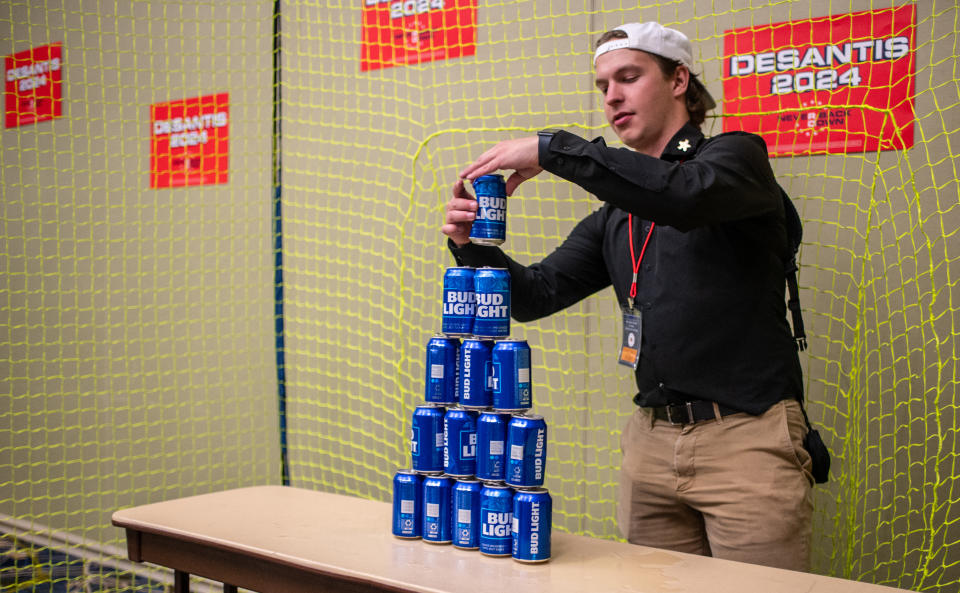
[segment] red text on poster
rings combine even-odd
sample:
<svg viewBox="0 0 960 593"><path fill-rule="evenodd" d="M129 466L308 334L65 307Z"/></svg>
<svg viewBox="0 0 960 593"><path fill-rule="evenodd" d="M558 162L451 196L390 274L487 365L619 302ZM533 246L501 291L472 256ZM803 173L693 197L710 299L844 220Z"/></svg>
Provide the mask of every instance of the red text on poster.
<svg viewBox="0 0 960 593"><path fill-rule="evenodd" d="M5 91L5 127L10 128L56 118L62 116L62 73L63 63L61 43L54 43L22 51L5 57L6 86Z"/></svg>
<svg viewBox="0 0 960 593"><path fill-rule="evenodd" d="M362 2L361 57L360 70L365 71L417 63L474 55L476 48L476 26L477 0L353 0Z"/></svg>
<svg viewBox="0 0 960 593"><path fill-rule="evenodd" d="M772 156L898 150L913 146L914 98L915 5L908 4L899 7L792 21L726 31L724 39L724 131L742 130L763 136Z"/></svg>
<svg viewBox="0 0 960 593"><path fill-rule="evenodd" d="M159 188L226 183L228 178L229 101L226 93L155 104L151 106L151 133L150 188Z"/></svg>

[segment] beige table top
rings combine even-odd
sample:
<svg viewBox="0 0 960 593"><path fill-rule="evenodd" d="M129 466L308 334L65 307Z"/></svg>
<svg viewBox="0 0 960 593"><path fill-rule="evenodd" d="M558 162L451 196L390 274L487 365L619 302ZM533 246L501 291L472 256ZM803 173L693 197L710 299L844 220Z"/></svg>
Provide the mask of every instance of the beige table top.
<svg viewBox="0 0 960 593"><path fill-rule="evenodd" d="M526 565L507 558L490 558L475 552L395 538L391 533L391 504L283 486L260 486L190 497L116 511L112 517L115 525L146 534L156 534L217 549L242 558L264 559L283 567L342 578L357 583L420 592L579 592L606 591L656 593L708 592L713 593L892 593L898 589L815 575L720 560L556 532L552 536L552 560L546 564Z"/></svg>

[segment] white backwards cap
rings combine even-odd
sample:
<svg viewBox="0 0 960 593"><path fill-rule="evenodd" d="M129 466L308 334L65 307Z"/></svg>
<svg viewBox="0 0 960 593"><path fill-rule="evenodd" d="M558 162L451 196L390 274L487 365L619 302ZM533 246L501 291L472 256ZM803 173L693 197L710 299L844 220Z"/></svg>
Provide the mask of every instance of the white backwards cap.
<svg viewBox="0 0 960 593"><path fill-rule="evenodd" d="M716 102L703 84L693 72L693 65L692 46L688 38L679 31L665 27L658 23L650 21L642 23L628 23L614 28L627 34L627 38L614 38L604 43L597 48L594 57L594 66L601 55L614 50L626 48L645 51L678 62L687 67L691 74L690 82L700 90L703 103L707 110L715 108Z"/></svg>
<svg viewBox="0 0 960 593"><path fill-rule="evenodd" d="M626 33L627 37L612 39L604 43L596 49L594 60L594 66L598 57L610 51L626 48L646 51L678 62L692 70L693 66L692 47L688 38L682 33L676 30L665 27L655 22L645 22L643 23L628 23L614 28Z"/></svg>

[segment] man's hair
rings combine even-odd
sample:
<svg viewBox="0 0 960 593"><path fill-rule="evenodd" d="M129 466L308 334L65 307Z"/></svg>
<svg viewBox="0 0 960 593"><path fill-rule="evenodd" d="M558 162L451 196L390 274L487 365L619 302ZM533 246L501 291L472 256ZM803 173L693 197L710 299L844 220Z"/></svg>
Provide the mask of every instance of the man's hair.
<svg viewBox="0 0 960 593"><path fill-rule="evenodd" d="M690 71L690 78L685 95L685 101L691 124L699 129L705 120L706 112L711 108L712 101L706 98L701 90L702 86L694 73ZM655 59L664 77L668 80L672 78L678 67L683 65L679 62L650 52L644 52ZM617 29L605 32L596 42L595 49L610 40L627 38L627 32Z"/></svg>

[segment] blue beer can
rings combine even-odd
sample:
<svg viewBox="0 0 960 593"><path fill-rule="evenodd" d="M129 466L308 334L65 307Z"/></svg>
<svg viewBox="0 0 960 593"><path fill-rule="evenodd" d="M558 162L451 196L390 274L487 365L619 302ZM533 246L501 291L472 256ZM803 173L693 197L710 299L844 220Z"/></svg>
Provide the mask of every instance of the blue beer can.
<svg viewBox="0 0 960 593"><path fill-rule="evenodd" d="M429 476L423 479L423 505L424 503L422 534L423 540L429 543L448 544L452 542L452 498L453 480L445 476Z"/></svg>
<svg viewBox="0 0 960 593"><path fill-rule="evenodd" d="M541 487L544 482L547 448L547 427L542 415L514 415L508 424L507 445L507 461L505 482L511 486L518 487Z"/></svg>
<svg viewBox="0 0 960 593"><path fill-rule="evenodd" d="M473 328L473 333L476 337L485 338L506 338L510 332L510 276L507 268L497 268L485 267L476 270L475 274L476 310Z"/></svg>
<svg viewBox="0 0 960 593"><path fill-rule="evenodd" d="M512 555L515 560L525 563L539 563L548 561L550 557L550 547L552 524L552 500L548 490L541 488L517 491L514 495L513 500L512 539L513 537Z"/></svg>
<svg viewBox="0 0 960 593"><path fill-rule="evenodd" d="M426 403L447 404L455 404L457 400L457 391L460 342L458 338L448 337L441 334L436 334L427 342L425 365L425 399Z"/></svg>
<svg viewBox="0 0 960 593"><path fill-rule="evenodd" d="M477 480L457 480L454 486L453 493L453 546L460 549L475 550L479 548L480 521L480 503L481 483Z"/></svg>
<svg viewBox="0 0 960 593"><path fill-rule="evenodd" d="M393 481L393 501L392 532L395 537L407 539L419 539L422 534L422 476L410 470L398 470L395 474Z"/></svg>
<svg viewBox="0 0 960 593"><path fill-rule="evenodd" d="M504 340L497 343L492 351L490 381L492 396L492 405L495 410L506 412L521 412L532 408L531 350L526 340Z"/></svg>
<svg viewBox="0 0 960 593"><path fill-rule="evenodd" d="M471 229L470 241L476 244L487 245L500 245L505 241L506 233L507 200L504 176L497 174L479 176L472 182L478 205L478 210Z"/></svg>
<svg viewBox="0 0 960 593"><path fill-rule="evenodd" d="M455 477L470 477L474 475L476 470L476 425L477 413L459 408L448 408L444 417L444 435L443 446L444 470L446 474Z"/></svg>
<svg viewBox="0 0 960 593"><path fill-rule="evenodd" d="M412 419L410 449L411 447L412 468L415 472L427 474L433 473L438 474L443 472L443 456L444 420L445 408L433 405L416 406Z"/></svg>
<svg viewBox="0 0 960 593"><path fill-rule="evenodd" d="M482 554L493 556L512 556L512 532L513 490L502 483L489 483L482 486L480 498L480 522L481 530L479 540L479 549Z"/></svg>
<svg viewBox="0 0 960 593"><path fill-rule="evenodd" d="M477 419L477 448L476 477L481 480L488 481L501 481L505 479L506 458L505 453L505 446L510 415L493 412L482 412Z"/></svg>
<svg viewBox="0 0 960 593"><path fill-rule="evenodd" d="M458 399L461 406L468 409L480 409L489 408L492 404L492 393L489 383L489 376L494 342L489 340L465 339L460 348L458 384Z"/></svg>
<svg viewBox="0 0 960 593"><path fill-rule="evenodd" d="M445 272L443 282L443 294L442 333L451 336L463 336L472 334L476 307L474 276L476 270L472 267L450 267Z"/></svg>

